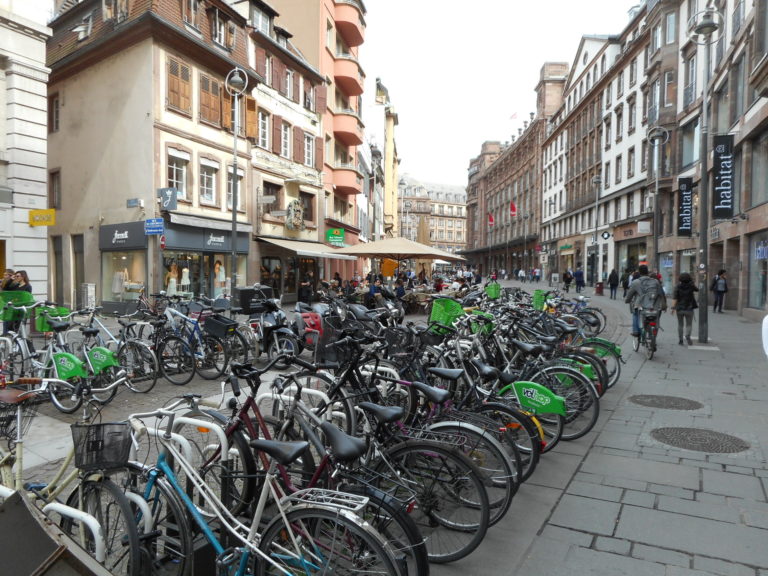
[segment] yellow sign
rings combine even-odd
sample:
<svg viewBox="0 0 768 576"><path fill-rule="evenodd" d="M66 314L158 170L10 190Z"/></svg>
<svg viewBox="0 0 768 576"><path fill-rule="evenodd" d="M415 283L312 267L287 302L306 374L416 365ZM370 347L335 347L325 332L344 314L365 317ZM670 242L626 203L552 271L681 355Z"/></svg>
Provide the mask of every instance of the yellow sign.
<svg viewBox="0 0 768 576"><path fill-rule="evenodd" d="M56 224L55 209L41 209L37 210L29 210L29 226L52 226Z"/></svg>

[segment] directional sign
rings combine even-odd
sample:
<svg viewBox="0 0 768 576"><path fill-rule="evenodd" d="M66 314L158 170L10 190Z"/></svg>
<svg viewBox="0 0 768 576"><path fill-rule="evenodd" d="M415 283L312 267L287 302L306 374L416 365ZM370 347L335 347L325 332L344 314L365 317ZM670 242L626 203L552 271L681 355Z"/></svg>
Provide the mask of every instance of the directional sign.
<svg viewBox="0 0 768 576"><path fill-rule="evenodd" d="M257 203L262 204L270 204L275 202L276 200L276 196L272 195L267 195L269 196L261 196L257 198Z"/></svg>
<svg viewBox="0 0 768 576"><path fill-rule="evenodd" d="M164 234L164 218L153 218L145 220L144 227L145 231L145 235L160 235Z"/></svg>

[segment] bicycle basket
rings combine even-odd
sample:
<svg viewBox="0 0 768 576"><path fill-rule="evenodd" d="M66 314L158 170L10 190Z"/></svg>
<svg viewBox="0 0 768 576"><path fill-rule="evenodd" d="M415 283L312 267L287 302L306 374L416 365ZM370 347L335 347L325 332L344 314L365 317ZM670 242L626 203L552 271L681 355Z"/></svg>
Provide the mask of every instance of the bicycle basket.
<svg viewBox="0 0 768 576"><path fill-rule="evenodd" d="M69 315L70 311L68 308L62 307L44 307L36 311L35 318L35 329L39 332L51 332L52 330L48 322L49 315L52 319L57 320Z"/></svg>
<svg viewBox="0 0 768 576"><path fill-rule="evenodd" d="M76 423L71 425L71 429L75 453L75 467L83 471L108 470L125 467L130 456L131 440L130 428L128 422L118 422L116 423L108 423L86 424Z"/></svg>
<svg viewBox="0 0 768 576"><path fill-rule="evenodd" d="M221 339L225 339L234 333L238 324L237 322L219 314L214 314L214 315L207 317L204 322L204 328L206 332Z"/></svg>
<svg viewBox="0 0 768 576"><path fill-rule="evenodd" d="M486 296L490 299L496 299L500 298L501 292L501 285L496 282L487 284L484 289Z"/></svg>
<svg viewBox="0 0 768 576"><path fill-rule="evenodd" d="M351 362L355 355L355 349L350 346L338 347L329 345L339 340L346 335L350 335L355 338L360 338L364 333L364 329L357 320L348 316L343 321L339 316L331 315L322 319L322 331L315 347L315 362L329 362L338 363L343 366Z"/></svg>
<svg viewBox="0 0 768 576"><path fill-rule="evenodd" d="M490 323L471 319L470 324L472 333L477 333L482 331L482 334L490 334L493 330L494 326L493 322ZM495 317L490 313L479 310L472 310L472 316L481 316L489 320L494 321Z"/></svg>
<svg viewBox="0 0 768 576"><path fill-rule="evenodd" d="M429 322L442 324L448 326L452 326L455 320L465 314L461 303L455 300L446 298L436 298L432 304L432 310L430 314Z"/></svg>
<svg viewBox="0 0 768 576"><path fill-rule="evenodd" d="M547 291L542 289L535 289L532 298L532 305L535 310L541 311L545 309L546 303L546 297Z"/></svg>
<svg viewBox="0 0 768 576"><path fill-rule="evenodd" d="M10 309L5 309L5 305L10 302L17 306L22 305L26 305L34 303L34 297L30 292L22 291L2 291L0 294L0 307L3 307L0 311L0 320L5 321L17 321L23 319L23 312Z"/></svg>

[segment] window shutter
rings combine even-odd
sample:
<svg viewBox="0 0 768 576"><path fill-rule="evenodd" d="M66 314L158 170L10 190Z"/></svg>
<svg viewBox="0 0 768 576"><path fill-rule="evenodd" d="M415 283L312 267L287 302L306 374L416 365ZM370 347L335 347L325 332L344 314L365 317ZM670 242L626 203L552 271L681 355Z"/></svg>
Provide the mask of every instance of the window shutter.
<svg viewBox="0 0 768 576"><path fill-rule="evenodd" d="M293 102L300 102L300 83L301 81L299 73L294 73L293 78Z"/></svg>
<svg viewBox="0 0 768 576"><path fill-rule="evenodd" d="M304 78L304 86L303 97L304 99L303 106L308 109L311 109L310 103L309 96L311 92L311 84L308 79Z"/></svg>
<svg viewBox="0 0 768 576"><path fill-rule="evenodd" d="M221 88L219 82L211 79L211 88L209 100L210 106L210 113L209 120L214 123L220 123L221 111Z"/></svg>
<svg viewBox="0 0 768 576"><path fill-rule="evenodd" d="M273 57L272 61L271 72L272 77L269 81L269 85L276 89L280 91L281 82L280 69L283 63Z"/></svg>
<svg viewBox="0 0 768 576"><path fill-rule="evenodd" d="M258 75L266 81L270 80L265 78L266 72L266 53L264 49L258 46L255 51L256 61L256 71Z"/></svg>
<svg viewBox="0 0 768 576"><path fill-rule="evenodd" d="M175 59L169 58L168 63L168 105L179 109L181 97L179 62Z"/></svg>
<svg viewBox="0 0 768 576"><path fill-rule="evenodd" d="M227 28L227 46L230 50L234 48L236 44L236 40L237 28L234 23L228 23Z"/></svg>
<svg viewBox="0 0 768 576"><path fill-rule="evenodd" d="M299 127L293 127L293 160L299 164L303 164L304 156L303 130Z"/></svg>
<svg viewBox="0 0 768 576"><path fill-rule="evenodd" d="M246 109L246 137L256 139L258 136L258 123L257 104L255 99L251 97L246 97L245 101Z"/></svg>
<svg viewBox="0 0 768 576"><path fill-rule="evenodd" d="M272 152L280 156L281 148L282 119L282 117L275 115L273 116L272 135Z"/></svg>
<svg viewBox="0 0 768 576"><path fill-rule="evenodd" d="M210 112L210 81L208 77L200 75L200 119L207 121L211 119Z"/></svg>
<svg viewBox="0 0 768 576"><path fill-rule="evenodd" d="M191 113L191 93L190 70L189 66L182 64L180 70L180 106L181 110Z"/></svg>
<svg viewBox="0 0 768 576"><path fill-rule="evenodd" d="M223 128L230 130L232 129L232 101L230 95L224 89L222 92L222 108L221 123Z"/></svg>
<svg viewBox="0 0 768 576"><path fill-rule="evenodd" d="M316 100L315 105L315 112L319 114L324 114L327 109L327 87L324 83L319 85L315 89L315 96Z"/></svg>
<svg viewBox="0 0 768 576"><path fill-rule="evenodd" d="M323 155L324 154L323 139L322 137L315 137L315 169L319 171L323 169L324 160Z"/></svg>

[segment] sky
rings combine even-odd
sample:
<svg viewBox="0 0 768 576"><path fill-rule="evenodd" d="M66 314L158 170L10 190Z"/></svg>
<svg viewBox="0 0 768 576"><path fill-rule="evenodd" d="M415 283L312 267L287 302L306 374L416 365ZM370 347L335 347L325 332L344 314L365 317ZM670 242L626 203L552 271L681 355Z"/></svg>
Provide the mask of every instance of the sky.
<svg viewBox="0 0 768 576"><path fill-rule="evenodd" d="M367 11L365 41L359 52L359 59L366 75L363 116L368 142L382 147L384 126L383 109L374 103L376 77L386 88L399 120L394 136L401 161L400 171L422 182L466 186L469 161L478 155L484 141L509 141L535 110L536 96L534 91L543 64L548 60L572 64L582 35L619 35L629 21L628 11L641 0L477 0L461 3L456 0L364 0Z"/></svg>

